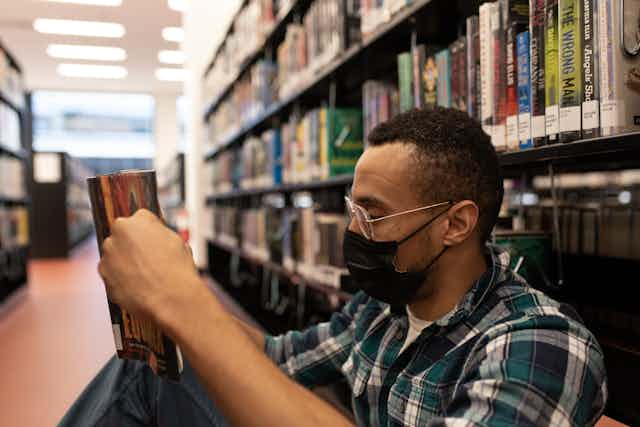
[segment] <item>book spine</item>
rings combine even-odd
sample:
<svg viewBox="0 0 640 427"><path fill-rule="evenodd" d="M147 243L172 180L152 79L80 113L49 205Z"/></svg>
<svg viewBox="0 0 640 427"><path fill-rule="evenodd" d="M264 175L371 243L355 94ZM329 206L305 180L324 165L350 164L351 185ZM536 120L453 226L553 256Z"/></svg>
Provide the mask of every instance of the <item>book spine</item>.
<svg viewBox="0 0 640 427"><path fill-rule="evenodd" d="M598 66L598 51L597 24L598 20L596 0L583 0L582 31L582 79L583 89L582 116L582 138L588 138L595 137L600 135L600 121L599 114L600 110L599 101Z"/></svg>
<svg viewBox="0 0 640 427"><path fill-rule="evenodd" d="M410 110L414 106L413 96L412 75L413 77L412 64L412 60L411 53L405 52L398 55L398 82L400 93L400 111L403 112Z"/></svg>
<svg viewBox="0 0 640 427"><path fill-rule="evenodd" d="M504 1L494 3L494 7L492 11L492 42L494 51L493 54L493 65L492 69L493 75L494 97L493 128L492 141L497 150L506 150L506 62L505 47L504 14L506 13Z"/></svg>
<svg viewBox="0 0 640 427"><path fill-rule="evenodd" d="M527 31L517 35L518 71L518 98L519 104L518 127L520 146L523 149L529 148L533 146L533 142L531 136L531 98L530 94L531 90L530 73L530 56L529 43L530 33Z"/></svg>
<svg viewBox="0 0 640 427"><path fill-rule="evenodd" d="M480 92L480 53L479 40L478 15L467 18L466 22L467 52L467 111L470 117L480 122L479 110Z"/></svg>
<svg viewBox="0 0 640 427"><path fill-rule="evenodd" d="M559 0L560 28L560 46L559 50L560 70L560 116L559 120L560 132L560 142L569 142L580 139L581 134L582 72L581 26L580 0Z"/></svg>
<svg viewBox="0 0 640 427"><path fill-rule="evenodd" d="M350 109L338 108L328 110L327 123L329 177L345 174L353 174L354 169L358 159L363 152L362 129L362 112L358 109Z"/></svg>
<svg viewBox="0 0 640 427"><path fill-rule="evenodd" d="M512 24L507 28L506 43L506 61L507 65L506 69L507 73L506 75L507 85L506 89L507 93L507 118L506 122L507 142L507 148L510 150L517 150L519 147L518 122L518 108L519 104L518 100L517 55L516 25Z"/></svg>
<svg viewBox="0 0 640 427"><path fill-rule="evenodd" d="M614 94L615 83L614 60L616 46L615 43L615 33L613 18L613 0L599 0L598 4L599 30L600 73L601 117L601 131L602 135L610 135L614 133L619 124L618 116L617 112L618 104Z"/></svg>
<svg viewBox="0 0 640 427"><path fill-rule="evenodd" d="M437 92L437 105L442 107L451 108L451 81L450 62L451 62L449 50L445 49L436 54L437 72L438 77Z"/></svg>
<svg viewBox="0 0 640 427"><path fill-rule="evenodd" d="M450 72L451 78L451 107L458 108L459 97L458 76L458 67L459 63L458 59L459 51L459 45L457 41L456 41L449 46L450 67L451 66Z"/></svg>
<svg viewBox="0 0 640 427"><path fill-rule="evenodd" d="M531 76L531 129L534 146L540 146L547 144L546 134L545 111L546 107L545 100L545 7L546 0L530 0L530 54Z"/></svg>
<svg viewBox="0 0 640 427"><path fill-rule="evenodd" d="M432 56L427 57L425 61L423 76L425 91L425 105L433 107L433 106L437 105L438 72L436 60L435 56L431 55Z"/></svg>
<svg viewBox="0 0 640 427"><path fill-rule="evenodd" d="M480 109L481 123L484 131L490 136L493 134L493 71L493 48L491 42L491 14L493 3L484 3L480 6L479 13L479 33L481 76L481 94Z"/></svg>
<svg viewBox="0 0 640 427"><path fill-rule="evenodd" d="M467 111L467 92L468 81L466 73L467 67L467 54L468 46L465 37L461 37L458 42L459 46L458 63L458 108L462 111Z"/></svg>
<svg viewBox="0 0 640 427"><path fill-rule="evenodd" d="M545 23L545 124L547 140L549 144L558 142L559 132L559 90L560 86L559 75L559 60L558 56L559 42L559 19L558 0L546 0Z"/></svg>
<svg viewBox="0 0 640 427"><path fill-rule="evenodd" d="M420 108L424 107L424 81L421 77L422 70L424 69L425 55L425 45L418 45L413 50L413 59L412 63L413 71L413 99L415 108Z"/></svg>

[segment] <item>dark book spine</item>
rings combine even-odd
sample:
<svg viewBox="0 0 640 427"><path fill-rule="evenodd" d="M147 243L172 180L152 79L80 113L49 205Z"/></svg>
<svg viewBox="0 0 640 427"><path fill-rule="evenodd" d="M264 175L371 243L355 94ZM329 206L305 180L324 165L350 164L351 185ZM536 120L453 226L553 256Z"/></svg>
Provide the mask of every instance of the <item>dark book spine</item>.
<svg viewBox="0 0 640 427"><path fill-rule="evenodd" d="M531 0L530 17L530 53L531 75L531 129L534 146L546 145L545 110L545 45L544 41L545 31L545 0Z"/></svg>
<svg viewBox="0 0 640 427"><path fill-rule="evenodd" d="M480 50L479 39L478 16L468 17L466 22L467 62L467 111L470 117L480 122L480 107L479 103L481 94L480 91Z"/></svg>
<svg viewBox="0 0 640 427"><path fill-rule="evenodd" d="M582 103L582 134L583 138L595 137L600 135L599 98L598 59L598 49L597 24L598 20L596 0L583 0L583 5L582 46L583 50L582 63L583 102Z"/></svg>
<svg viewBox="0 0 640 427"><path fill-rule="evenodd" d="M581 132L582 74L581 23L580 0L559 0L560 26L560 47L559 51L560 67L560 117L559 121L560 131L560 142L570 142L580 138Z"/></svg>
<svg viewBox="0 0 640 427"><path fill-rule="evenodd" d="M558 142L559 129L559 90L560 86L559 75L559 59L558 55L559 43L559 29L558 0L546 0L545 27L545 115L545 121L547 141L550 144Z"/></svg>

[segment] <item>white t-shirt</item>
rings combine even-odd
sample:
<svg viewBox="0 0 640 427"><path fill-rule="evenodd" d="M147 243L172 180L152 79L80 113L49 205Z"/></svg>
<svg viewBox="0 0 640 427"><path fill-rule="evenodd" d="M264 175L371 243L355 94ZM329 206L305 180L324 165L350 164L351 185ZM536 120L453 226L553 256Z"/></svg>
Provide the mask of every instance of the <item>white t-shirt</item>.
<svg viewBox="0 0 640 427"><path fill-rule="evenodd" d="M401 354L410 344L414 342L423 330L433 323L432 321L426 321L419 318L414 315L410 310L407 304L406 310L408 317L409 324L409 328L406 339L403 346L398 354Z"/></svg>

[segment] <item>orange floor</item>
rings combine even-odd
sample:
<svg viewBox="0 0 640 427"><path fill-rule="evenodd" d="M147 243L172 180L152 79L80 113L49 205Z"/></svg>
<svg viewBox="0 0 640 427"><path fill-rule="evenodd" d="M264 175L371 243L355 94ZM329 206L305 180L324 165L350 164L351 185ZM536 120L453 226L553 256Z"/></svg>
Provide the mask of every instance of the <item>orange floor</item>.
<svg viewBox="0 0 640 427"><path fill-rule="evenodd" d="M96 267L98 256L94 239L90 239L79 247L69 260L38 261L31 262L29 286L10 307L0 308L0 422L0 427L40 427L55 426L68 408L88 382L115 351L109 321L104 288L96 272ZM598 423L599 427L623 425L611 420L605 419Z"/></svg>

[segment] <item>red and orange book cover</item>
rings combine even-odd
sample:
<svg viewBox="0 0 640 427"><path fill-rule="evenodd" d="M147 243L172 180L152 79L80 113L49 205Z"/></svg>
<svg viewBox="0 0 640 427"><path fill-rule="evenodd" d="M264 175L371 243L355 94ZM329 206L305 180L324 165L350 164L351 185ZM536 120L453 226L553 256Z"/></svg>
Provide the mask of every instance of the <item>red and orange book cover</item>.
<svg viewBox="0 0 640 427"><path fill-rule="evenodd" d="M138 209L146 209L161 217L157 194L157 187L155 171L125 171L88 178L88 184L93 216L99 248L101 252L102 243L110 234L111 227L116 218L132 216ZM147 362L157 375L175 380L179 379L182 368L182 359L179 348L154 324L148 320L136 318L121 307L109 300L108 302L112 326L118 357L143 361Z"/></svg>

